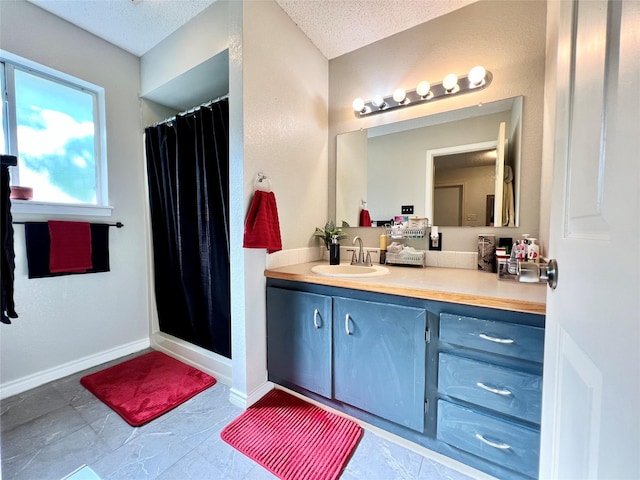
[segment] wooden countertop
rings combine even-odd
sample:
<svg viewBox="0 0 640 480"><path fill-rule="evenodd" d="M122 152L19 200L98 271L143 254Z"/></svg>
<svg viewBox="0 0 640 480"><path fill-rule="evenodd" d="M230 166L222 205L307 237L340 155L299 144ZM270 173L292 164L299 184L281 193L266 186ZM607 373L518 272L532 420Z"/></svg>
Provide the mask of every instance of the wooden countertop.
<svg viewBox="0 0 640 480"><path fill-rule="evenodd" d="M311 271L312 266L328 262L318 261L265 270L265 277L302 282L417 298L538 314L546 314L546 284L530 284L498 280L497 275L476 270L432 267L420 268L392 266L386 265L390 272L386 275L374 277L354 278L322 276Z"/></svg>

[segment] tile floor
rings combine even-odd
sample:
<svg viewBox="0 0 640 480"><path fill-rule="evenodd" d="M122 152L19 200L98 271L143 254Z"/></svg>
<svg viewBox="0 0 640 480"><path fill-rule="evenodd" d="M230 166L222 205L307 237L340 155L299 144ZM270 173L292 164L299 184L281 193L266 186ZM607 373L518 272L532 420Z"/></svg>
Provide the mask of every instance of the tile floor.
<svg viewBox="0 0 640 480"><path fill-rule="evenodd" d="M123 360L123 358L53 382L4 400L0 404L2 480L58 480L86 463L103 479L155 479L162 480L249 479L256 480L276 478L262 467L223 442L219 436L221 429L243 411L230 403L228 387L218 383L165 415L141 427L132 427L80 385L79 380L82 376ZM363 437L341 477L345 480L365 479L374 480L412 479L417 480L470 480L467 476L377 436L366 430Z"/></svg>

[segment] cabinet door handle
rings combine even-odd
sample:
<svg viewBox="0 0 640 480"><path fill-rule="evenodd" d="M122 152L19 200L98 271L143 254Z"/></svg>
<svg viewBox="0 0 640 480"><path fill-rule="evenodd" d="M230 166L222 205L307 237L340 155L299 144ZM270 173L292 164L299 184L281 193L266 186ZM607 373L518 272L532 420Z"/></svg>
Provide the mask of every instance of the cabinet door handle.
<svg viewBox="0 0 640 480"><path fill-rule="evenodd" d="M476 385L480 388L492 393L504 396L508 396L513 395L511 391L507 389L500 389L488 386L482 382L477 382Z"/></svg>
<svg viewBox="0 0 640 480"><path fill-rule="evenodd" d="M316 308L314 311L313 320L314 326L317 330L318 329L320 328L320 324L319 324L317 319L319 314L319 310Z"/></svg>
<svg viewBox="0 0 640 480"><path fill-rule="evenodd" d="M349 329L349 325L350 315L348 312L345 316L345 330L347 335L351 335L352 333Z"/></svg>
<svg viewBox="0 0 640 480"><path fill-rule="evenodd" d="M481 338L495 343L506 344L512 344L516 341L510 338L503 338L495 337L488 335L484 333L480 333L479 336Z"/></svg>
<svg viewBox="0 0 640 480"><path fill-rule="evenodd" d="M494 442L487 439L482 435L476 432L475 437L482 441L484 443L492 447L497 449L506 450L511 448L509 444L497 442Z"/></svg>

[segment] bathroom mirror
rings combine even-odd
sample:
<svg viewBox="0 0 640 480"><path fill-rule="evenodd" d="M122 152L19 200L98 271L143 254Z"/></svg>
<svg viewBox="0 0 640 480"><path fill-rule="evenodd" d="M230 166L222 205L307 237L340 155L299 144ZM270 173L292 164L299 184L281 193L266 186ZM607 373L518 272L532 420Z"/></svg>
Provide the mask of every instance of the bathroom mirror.
<svg viewBox="0 0 640 480"><path fill-rule="evenodd" d="M515 97L480 105L337 135L336 204L336 223L359 227L360 210L366 206L374 225L387 223L397 215L427 217L433 225L454 226L519 226L519 203L523 97Z"/></svg>

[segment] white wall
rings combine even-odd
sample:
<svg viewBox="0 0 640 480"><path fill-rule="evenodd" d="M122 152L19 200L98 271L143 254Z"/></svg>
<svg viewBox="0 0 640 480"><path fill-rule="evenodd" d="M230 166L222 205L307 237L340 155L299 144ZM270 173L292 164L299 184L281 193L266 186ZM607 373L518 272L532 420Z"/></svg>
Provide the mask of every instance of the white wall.
<svg viewBox="0 0 640 480"><path fill-rule="evenodd" d="M144 177L138 92L139 84L139 62L138 58L22 0L0 3L0 45L4 50L104 87L106 92L106 105L109 202L114 207L111 221L122 221L126 227L120 229L110 228L111 272L28 280L24 244L24 227L15 225L16 269L15 300L19 318L10 325L0 325L0 380L4 397L52 379L148 346L149 324L148 286L145 274L148 266L145 227L146 200L142 187ZM23 215L14 215L14 220L40 220L46 217ZM105 217L82 219L103 222Z"/></svg>
<svg viewBox="0 0 640 480"><path fill-rule="evenodd" d="M520 229L496 229L495 234L499 236L516 236L522 233L535 234L539 228L540 185L545 54L545 25L546 3L541 1L500 1L488 0L474 3L451 13L392 36L330 61L330 90L329 119L330 131L329 166L330 172L329 211L333 213L335 206L335 135L369 127L516 96L524 95L522 154L523 152ZM461 75L477 64L482 64L494 74L492 84L484 90L470 94L358 119L351 108L353 99L359 97L368 99L377 93L388 95L398 87L413 89L421 79L438 83L447 73L454 72ZM447 250L474 251L478 229L448 227L441 230ZM376 245L378 236L357 231L370 245Z"/></svg>
<svg viewBox="0 0 640 480"><path fill-rule="evenodd" d="M368 154L368 139L366 130L359 130L345 135L341 135L336 138L336 147L340 154L340 163L339 167L340 175L336 175L336 210L335 223L340 227L345 220L350 226L358 226L362 200L368 201L368 211L376 213L371 207L375 196L368 196L367 186L369 181L368 176L369 169L367 164Z"/></svg>
<svg viewBox="0 0 640 480"><path fill-rule="evenodd" d="M312 235L316 226L323 226L327 219L328 74L328 61L274 1L259 2L243 2L243 70L244 186L245 206L247 210L253 194L253 184L256 173L262 172L270 178L277 202L284 250L318 245ZM245 274L244 295L246 295L243 338L233 338L234 371L233 390L240 395L246 394L251 404L259 394L259 389L266 379L266 345L264 251L246 249L245 254ZM246 360L245 377L235 374L238 351L246 352L242 357ZM234 326L234 335L239 332Z"/></svg>

